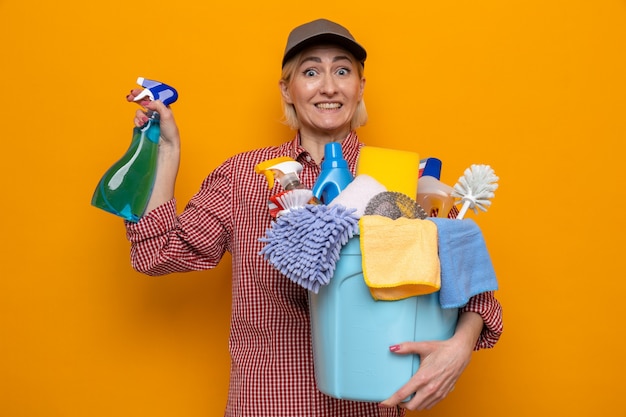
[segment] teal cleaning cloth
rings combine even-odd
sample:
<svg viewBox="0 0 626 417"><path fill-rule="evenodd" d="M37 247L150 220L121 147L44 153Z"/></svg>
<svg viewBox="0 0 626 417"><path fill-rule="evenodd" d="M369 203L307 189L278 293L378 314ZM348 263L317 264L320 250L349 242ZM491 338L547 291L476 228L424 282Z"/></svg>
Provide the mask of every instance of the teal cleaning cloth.
<svg viewBox="0 0 626 417"><path fill-rule="evenodd" d="M465 306L471 297L480 293L498 290L498 285L493 266L481 231L476 223L471 219L460 220L443 218L429 217L437 226L438 246L441 270L441 287L439 295L440 303L442 308L457 308Z"/></svg>

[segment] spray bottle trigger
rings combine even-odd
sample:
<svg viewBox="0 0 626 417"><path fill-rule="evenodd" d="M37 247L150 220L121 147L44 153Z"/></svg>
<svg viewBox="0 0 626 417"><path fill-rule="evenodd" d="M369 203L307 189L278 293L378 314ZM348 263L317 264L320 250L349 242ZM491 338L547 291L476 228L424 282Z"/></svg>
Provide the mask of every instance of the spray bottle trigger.
<svg viewBox="0 0 626 417"><path fill-rule="evenodd" d="M142 90L140 94L135 97L133 101L140 101L145 98L147 97L151 99L149 100L154 100L154 96L150 90L146 88L147 89Z"/></svg>
<svg viewBox="0 0 626 417"><path fill-rule="evenodd" d="M133 101L139 101L147 97L153 100L160 100L167 106L168 106L176 101L178 97L177 91L172 87L166 84L157 81L146 79L142 77L138 77L137 84L141 85L144 89Z"/></svg>
<svg viewBox="0 0 626 417"><path fill-rule="evenodd" d="M273 188L275 180L275 170L279 167L281 163L288 162L293 162L299 165L294 159L289 157L284 156L275 158L258 163L255 167L255 172L264 175L266 179L270 190Z"/></svg>

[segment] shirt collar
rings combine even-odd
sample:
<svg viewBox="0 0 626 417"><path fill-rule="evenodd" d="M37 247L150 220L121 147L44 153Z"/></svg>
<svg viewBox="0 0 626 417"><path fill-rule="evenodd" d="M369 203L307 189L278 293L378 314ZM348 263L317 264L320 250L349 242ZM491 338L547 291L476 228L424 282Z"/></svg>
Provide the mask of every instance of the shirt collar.
<svg viewBox="0 0 626 417"><path fill-rule="evenodd" d="M357 136L356 131L351 131L341 143L343 156L348 161L355 161L357 160L360 148L364 145L360 143ZM309 156L308 151L300 145L300 134L298 132L290 144L289 151L289 156L298 161Z"/></svg>

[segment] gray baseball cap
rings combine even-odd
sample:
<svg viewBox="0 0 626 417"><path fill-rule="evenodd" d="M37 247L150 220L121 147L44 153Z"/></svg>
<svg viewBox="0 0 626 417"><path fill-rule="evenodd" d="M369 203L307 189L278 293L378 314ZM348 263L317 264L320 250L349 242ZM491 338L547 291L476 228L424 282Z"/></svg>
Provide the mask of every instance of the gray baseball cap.
<svg viewBox="0 0 626 417"><path fill-rule="evenodd" d="M299 52L310 46L327 43L341 46L351 53L359 62L364 63L367 55L366 50L359 44L345 27L326 19L319 19L304 24L297 27L292 30L289 35L282 62L282 67L291 58Z"/></svg>

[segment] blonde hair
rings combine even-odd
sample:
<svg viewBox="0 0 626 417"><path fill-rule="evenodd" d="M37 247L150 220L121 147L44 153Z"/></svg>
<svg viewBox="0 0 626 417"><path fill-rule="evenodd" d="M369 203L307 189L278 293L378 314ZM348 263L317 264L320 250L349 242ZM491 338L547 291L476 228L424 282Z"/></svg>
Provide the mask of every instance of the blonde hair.
<svg viewBox="0 0 626 417"><path fill-rule="evenodd" d="M289 85L297 70L301 54L300 52L286 62L282 69L281 82L283 82L287 85ZM285 124L294 130L298 130L300 126L294 105L286 102L282 98L284 121ZM357 107L352 119L350 129L353 130L366 124L368 117L364 101L362 98L357 105ZM360 61L357 66L358 75L360 79L363 77L364 71L364 65Z"/></svg>

